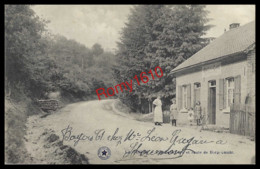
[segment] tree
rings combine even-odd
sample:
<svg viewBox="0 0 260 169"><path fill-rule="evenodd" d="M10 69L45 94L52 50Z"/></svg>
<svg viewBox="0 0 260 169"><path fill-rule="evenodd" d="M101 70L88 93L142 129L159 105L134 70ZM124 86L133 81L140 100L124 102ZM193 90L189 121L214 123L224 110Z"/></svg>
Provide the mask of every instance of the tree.
<svg viewBox="0 0 260 169"><path fill-rule="evenodd" d="M98 56L104 53L104 50L100 44L96 43L92 46L92 49L91 49L94 56Z"/></svg>
<svg viewBox="0 0 260 169"><path fill-rule="evenodd" d="M203 38L202 37L211 26L206 24L208 20L206 16L208 12L204 10L205 6L197 5L180 5L176 6L154 5L139 5L141 6L136 6L132 9L126 25L123 29L120 41L118 44L117 58L120 66L115 71L115 77L118 83L131 79L136 75L140 75L141 72L148 72L151 68L153 71L155 67L160 66L164 72L163 78L152 80L146 85L139 86L135 85L133 92L128 95L123 95L119 98L123 101L128 100L125 103L129 105L132 109L140 108L140 103L135 102L141 97L146 98L151 98L156 93L160 93L164 97L174 96L175 84L168 75L171 70L188 58L207 44L207 39Z"/></svg>
<svg viewBox="0 0 260 169"><path fill-rule="evenodd" d="M142 71L148 71L150 67L151 61L145 53L145 49L149 42L154 39L152 32L153 23L159 18L160 14L160 9L165 7L161 5L140 5L135 7L131 9L131 14L129 17L128 22L121 32L120 42L118 42L117 61L120 65L115 72L115 77L117 82L120 83L132 79L135 75L139 75ZM144 92L144 88L134 84L133 92L128 95L120 95L121 100L128 105L134 110L138 107L139 102L138 101L141 96Z"/></svg>
<svg viewBox="0 0 260 169"><path fill-rule="evenodd" d="M93 86L99 83L103 86L104 80L100 77L94 77L102 71L101 69L98 73L93 72L90 78L88 69L91 67L95 67L93 54L100 56L105 54L101 45L95 44L92 49L90 49L79 43L74 40L69 40L63 36L50 34L45 29L46 21L40 19L28 5L5 5L5 49L6 53L5 57L6 77L6 88L13 89L16 85L20 91L26 91L33 98L40 98L47 92L58 90L62 91L64 93L68 93L74 97L82 99L87 96L96 94ZM9 92L12 90L8 90L7 94L18 93L16 92ZM110 55L107 59L114 57ZM105 63L110 66L109 62Z"/></svg>
<svg viewBox="0 0 260 169"><path fill-rule="evenodd" d="M162 9L162 14L160 18L154 22L153 27L153 37L157 37L154 40L150 41L145 50L146 55L150 57L152 61L151 68L153 68L159 65L163 70L164 74L163 78L155 82L153 85L157 86L158 90L165 96L174 95L175 84L172 84L172 79L167 76L171 70L194 54L206 45L209 39L201 37L206 34L206 31L210 29L213 25L205 25L209 21L206 17L208 12L204 8L206 7L203 5L179 5L177 6L171 6Z"/></svg>
<svg viewBox="0 0 260 169"><path fill-rule="evenodd" d="M35 67L34 68L34 63L37 62L37 56L44 53L45 47L45 43L41 40L41 36L45 29L45 21L40 19L28 5L6 5L5 8L5 70L8 83L12 86L20 82L21 82L28 87L32 81L35 77L31 73Z"/></svg>
<svg viewBox="0 0 260 169"><path fill-rule="evenodd" d="M108 52L104 52L97 57L93 57L92 49L90 49L74 40L71 40L59 35L53 35L46 38L48 46L46 52L45 58L49 58L43 64L48 65L48 69L42 69L45 75L45 80L50 83L49 90L60 90L61 92L78 99L85 99L89 97L93 97L96 93L95 90L100 87L110 87L114 84L112 76L112 71L111 69L115 63L113 54ZM102 49L102 46L99 47Z"/></svg>

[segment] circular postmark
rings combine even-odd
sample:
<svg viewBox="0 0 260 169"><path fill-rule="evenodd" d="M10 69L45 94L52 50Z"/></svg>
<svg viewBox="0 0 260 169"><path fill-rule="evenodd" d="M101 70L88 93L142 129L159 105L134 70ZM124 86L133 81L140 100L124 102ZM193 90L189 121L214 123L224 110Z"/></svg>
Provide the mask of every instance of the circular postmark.
<svg viewBox="0 0 260 169"><path fill-rule="evenodd" d="M108 147L104 146L102 148L101 146L98 150L98 157L103 160L107 160L111 155L111 151Z"/></svg>

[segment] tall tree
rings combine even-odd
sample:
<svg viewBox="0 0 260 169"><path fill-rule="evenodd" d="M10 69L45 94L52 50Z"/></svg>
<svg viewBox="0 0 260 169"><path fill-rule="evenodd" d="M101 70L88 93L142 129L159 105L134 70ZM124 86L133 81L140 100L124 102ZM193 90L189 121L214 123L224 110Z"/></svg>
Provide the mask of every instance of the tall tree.
<svg viewBox="0 0 260 169"><path fill-rule="evenodd" d="M152 32L153 23L158 19L160 15L160 11L163 6L161 5L140 5L135 7L131 9L131 14L129 17L128 23L126 23L126 27L124 27L121 33L121 38L118 44L119 49L117 53L117 61L120 66L115 71L115 77L118 83L120 83L132 79L135 75L139 75L142 71L148 71L150 67L151 61L145 53L145 49L149 42L154 39ZM142 94L144 89L135 83L134 82L133 91L131 94L123 93L119 95L122 101L129 105L133 110L140 104L139 99Z"/></svg>
<svg viewBox="0 0 260 169"><path fill-rule="evenodd" d="M201 38L210 27L207 23L207 11L205 11L205 6L197 5L179 5L175 6L153 5L141 5L133 8L129 17L125 28L123 29L121 38L118 44L119 49L117 55L121 66L115 70L115 77L119 83L131 79L142 72L148 72L151 68L153 71L155 67L160 66L164 73L162 78L148 81L150 82L145 85L135 85L134 92L120 96L121 100L134 109L140 106L140 102L136 102L140 96L149 98L157 92L161 93L164 97L173 96L174 94L175 85L172 80L168 75L170 71L208 43L205 38Z"/></svg>
<svg viewBox="0 0 260 169"><path fill-rule="evenodd" d="M10 82L10 85L14 85L19 82L27 83L27 87L31 83L34 76L30 73L34 66L35 62L37 62L37 56L44 53L45 47L45 43L41 40L41 36L44 31L45 21L41 20L40 19L28 5L5 5L5 70L6 82Z"/></svg>
<svg viewBox="0 0 260 169"><path fill-rule="evenodd" d="M213 25L205 25L208 21L207 16L206 18L208 12L205 9L205 5L180 5L176 6L168 6L167 8L163 8L161 14L160 18L154 22L152 34L155 39L149 42L145 49L145 53L150 57L152 61L151 68L159 66L163 69L164 75L161 79L154 82L153 85L165 96L174 95L175 84L172 84L172 79L167 76L171 70L194 54L206 45L207 45L207 38L202 38L206 33L206 31L210 29Z"/></svg>

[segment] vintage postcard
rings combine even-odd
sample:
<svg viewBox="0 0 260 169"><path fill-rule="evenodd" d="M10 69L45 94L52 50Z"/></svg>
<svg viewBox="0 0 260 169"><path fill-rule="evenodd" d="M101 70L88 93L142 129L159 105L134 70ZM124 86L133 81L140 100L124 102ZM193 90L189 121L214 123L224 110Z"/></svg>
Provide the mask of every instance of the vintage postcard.
<svg viewBox="0 0 260 169"><path fill-rule="evenodd" d="M188 4L176 5L172 4L142 5L33 5L5 4L4 16L5 20L5 164L152 164L255 164L255 57L255 5L198 5Z"/></svg>

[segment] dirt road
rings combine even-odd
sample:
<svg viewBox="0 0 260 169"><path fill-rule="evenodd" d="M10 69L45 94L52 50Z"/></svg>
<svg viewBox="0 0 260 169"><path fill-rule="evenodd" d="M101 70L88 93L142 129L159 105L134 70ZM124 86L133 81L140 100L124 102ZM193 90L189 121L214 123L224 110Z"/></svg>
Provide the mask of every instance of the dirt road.
<svg viewBox="0 0 260 169"><path fill-rule="evenodd" d="M50 115L44 118L39 118L39 116L33 116L28 119L28 125L27 147L30 153L39 161L45 161L43 146L44 142L39 139L39 135L46 131L53 131L60 139L64 145L68 145L72 147L77 151L87 157L90 164L177 164L181 163L190 164L208 164L239 163L246 164L251 163L252 159L255 155L255 142L250 140L244 136L240 136L227 133L218 133L207 131L201 132L197 129L186 127L173 127L169 124L163 124L163 126L156 126L152 123L137 121L127 115L114 110L113 106L114 100L105 100L101 101L94 101L82 102L71 104L62 109L58 112ZM106 160L103 160L98 157L98 149L104 146L108 147L112 151L109 157L106 151ZM38 155L40 151L43 155Z"/></svg>

